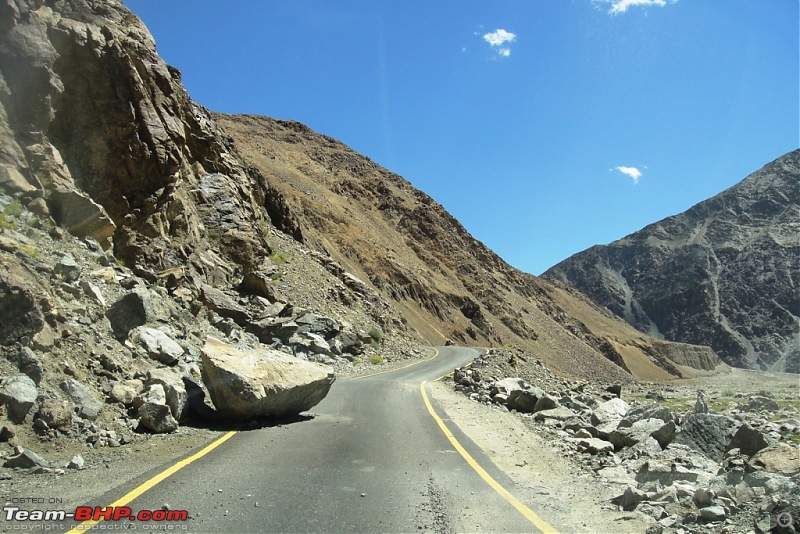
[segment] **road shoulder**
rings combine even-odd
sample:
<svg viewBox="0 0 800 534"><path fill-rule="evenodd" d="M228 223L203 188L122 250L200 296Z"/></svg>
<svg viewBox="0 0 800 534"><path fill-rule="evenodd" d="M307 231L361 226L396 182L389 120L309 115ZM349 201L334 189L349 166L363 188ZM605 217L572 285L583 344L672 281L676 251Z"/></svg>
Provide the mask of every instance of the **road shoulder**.
<svg viewBox="0 0 800 534"><path fill-rule="evenodd" d="M529 505L536 513L563 532L642 532L654 522L643 514L621 512L609 502L619 489L604 482L580 464L562 456L546 437L539 435L518 416L500 408L478 404L453 391L447 383L432 383L431 391L434 398L454 424L488 455L492 462L516 483L516 488L506 488Z"/></svg>

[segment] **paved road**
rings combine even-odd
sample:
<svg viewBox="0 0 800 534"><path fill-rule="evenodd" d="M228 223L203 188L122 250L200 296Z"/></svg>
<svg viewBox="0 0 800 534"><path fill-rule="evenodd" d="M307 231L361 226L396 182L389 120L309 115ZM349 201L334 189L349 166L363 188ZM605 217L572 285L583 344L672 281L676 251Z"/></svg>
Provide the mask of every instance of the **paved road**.
<svg viewBox="0 0 800 534"><path fill-rule="evenodd" d="M447 347L431 360L389 373L358 379L338 379L325 400L312 410L310 418L288 424L237 433L226 442L129 503L133 511L164 507L189 510L188 522L172 524L198 532L529 532L537 530L510 503L489 486L453 447L424 404L419 385L469 361L477 354L476 350ZM497 470L476 446L449 423L457 438L473 456L502 485L514 493L514 483ZM92 505L108 505L131 488L126 487ZM434 404L435 411L447 422L444 412ZM145 523L133 523L142 531Z"/></svg>

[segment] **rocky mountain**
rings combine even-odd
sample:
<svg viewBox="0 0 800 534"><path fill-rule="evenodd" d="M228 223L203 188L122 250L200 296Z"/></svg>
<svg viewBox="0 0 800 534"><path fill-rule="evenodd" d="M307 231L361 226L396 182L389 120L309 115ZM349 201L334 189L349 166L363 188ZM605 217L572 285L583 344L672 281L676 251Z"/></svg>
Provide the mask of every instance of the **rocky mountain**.
<svg viewBox="0 0 800 534"><path fill-rule="evenodd" d="M800 192L800 150L795 150L773 161L734 186L678 215L664 219L609 245L596 246L569 258L547 271L545 277L572 285L640 330L656 337L712 347L721 358L731 365L748 368L800 372Z"/></svg>
<svg viewBox="0 0 800 534"><path fill-rule="evenodd" d="M565 374L583 373L587 376L609 376L621 368L639 377L662 379L679 373L673 359L700 367L714 367L717 358L710 350L697 348L699 358L686 358L685 345L658 343L622 323L568 287L515 270L475 238L439 204L399 176L383 168L339 142L295 122L255 116L233 116L214 114L217 124L232 137L236 150L287 203L291 227L286 229L311 248L327 256L374 289L391 307L401 311L405 323L429 344L440 344L449 339L457 343L481 346L516 345L532 353L551 368Z"/></svg>
<svg viewBox="0 0 800 534"><path fill-rule="evenodd" d="M272 220L291 233L287 205L259 174L246 167L206 110L192 102L181 84L179 72L163 63L145 26L119 2L112 0L37 1L17 0L0 3L0 324L0 442L48 444L66 436L94 446L119 446L147 432L172 432L189 418L215 418L236 409L219 405L228 393L206 386L216 376L200 356L256 353L279 363L283 358L263 348L264 343L288 357L347 369L385 359L420 357L421 351L399 317L372 289L346 276L343 269L274 227ZM280 386L293 405L266 409L286 413L307 407L292 392L317 403L334 380L325 366L316 374L319 387L310 394L298 380ZM51 468L16 451L8 467Z"/></svg>
<svg viewBox="0 0 800 534"><path fill-rule="evenodd" d="M451 341L480 345L518 345L520 367L548 366L557 373L619 383L639 378L668 379L721 363L710 349L656 341L637 331L570 288L515 271L475 239L435 201L400 178L334 140L296 123L256 117L217 117L190 100L176 69L164 64L146 27L117 0L7 0L0 2L0 324L0 441L51 443L60 452L59 437L70 436L95 448L121 445L148 432L172 432L188 418L249 417L263 412L227 403L240 395L214 387L220 372L228 376L255 353L277 362L304 360L351 373L361 367L421 356L424 345ZM318 389L298 396L320 400L334 379L325 366L316 375ZM47 467L16 448L8 466ZM264 408L288 414L303 403L279 408Z"/></svg>

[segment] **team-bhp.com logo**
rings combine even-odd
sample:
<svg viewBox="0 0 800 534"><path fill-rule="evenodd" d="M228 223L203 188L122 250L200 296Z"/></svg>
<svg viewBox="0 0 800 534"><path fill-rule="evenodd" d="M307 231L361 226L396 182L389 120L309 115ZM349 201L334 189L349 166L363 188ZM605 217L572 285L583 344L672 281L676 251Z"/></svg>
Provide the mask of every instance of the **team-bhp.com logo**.
<svg viewBox="0 0 800 534"><path fill-rule="evenodd" d="M169 521L188 521L188 514L187 510L142 510L134 513L132 509L126 506L110 507L96 507L80 506L76 508L74 512L68 512L64 510L24 510L14 506L4 506L5 521L63 521L67 520L84 521L119 521L123 520L136 521L152 521L156 522Z"/></svg>

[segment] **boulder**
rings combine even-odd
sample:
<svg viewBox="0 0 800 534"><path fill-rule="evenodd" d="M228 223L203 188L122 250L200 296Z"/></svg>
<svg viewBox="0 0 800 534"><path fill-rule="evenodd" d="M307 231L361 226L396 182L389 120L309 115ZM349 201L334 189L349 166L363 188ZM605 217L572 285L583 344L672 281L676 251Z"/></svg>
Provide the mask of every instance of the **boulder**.
<svg viewBox="0 0 800 534"><path fill-rule="evenodd" d="M90 198L74 190L69 189L56 189L51 191L48 201L51 214L57 223L72 234L79 237L91 236L106 249L110 248L110 238L116 230L116 226L103 207L95 202Z"/></svg>
<svg viewBox="0 0 800 534"><path fill-rule="evenodd" d="M657 404L651 403L631 408L620 422L619 427L626 427L630 426L637 421L645 419L658 419L665 422L673 421L677 421L676 415L667 408Z"/></svg>
<svg viewBox="0 0 800 534"><path fill-rule="evenodd" d="M81 289L83 290L85 295L90 299L99 305L103 308L105 308L107 304L100 289L95 285L88 281L84 280L80 284Z"/></svg>
<svg viewBox="0 0 800 534"><path fill-rule="evenodd" d="M780 410L780 405L773 399L764 395L757 395L752 397L751 397L745 405L741 406L744 410L754 412L762 412L760 411L774 412Z"/></svg>
<svg viewBox="0 0 800 534"><path fill-rule="evenodd" d="M59 386L75 405L78 415L84 419L95 420L103 408L103 403L97 400L86 386L73 379L68 379L61 382Z"/></svg>
<svg viewBox="0 0 800 534"><path fill-rule="evenodd" d="M36 385L32 379L26 375L22 374L18 374L7 378L0 382L0 404L6 405L8 414L10 419L15 422L22 422L37 400L38 392Z"/></svg>
<svg viewBox="0 0 800 534"><path fill-rule="evenodd" d="M694 413L699 414L708 414L709 410L706 393L702 390L698 390L694 409Z"/></svg>
<svg viewBox="0 0 800 534"><path fill-rule="evenodd" d="M137 408L146 403L166 405L166 393L163 384L154 383L147 386L145 388L134 400L132 404Z"/></svg>
<svg viewBox="0 0 800 534"><path fill-rule="evenodd" d="M659 419L644 419L634 423L629 427L625 427L619 426L608 434L609 440L615 447L618 450L624 447L630 447L651 437L657 440L662 449L666 447L673 439L676 431L676 427L674 422L665 423Z"/></svg>
<svg viewBox="0 0 800 534"><path fill-rule="evenodd" d="M509 395L512 391L517 390L525 389L525 383L523 379L516 377L511 378L507 378L500 380L494 382L490 390L490 394L494 395L498 393L502 393Z"/></svg>
<svg viewBox="0 0 800 534"><path fill-rule="evenodd" d="M559 400L550 395L545 394L540 396L538 400L535 405L534 412L538 412L546 410L551 410L560 406Z"/></svg>
<svg viewBox="0 0 800 534"><path fill-rule="evenodd" d="M37 467L42 467L46 468L50 466L49 462L34 452L28 449L23 449L20 447L15 455L8 457L4 463L4 467L13 468L18 468L27 469Z"/></svg>
<svg viewBox="0 0 800 534"><path fill-rule="evenodd" d="M800 450L786 443L779 443L779 444L759 451L751 460L751 465L762 467L765 471L791 477L800 474Z"/></svg>
<svg viewBox="0 0 800 534"><path fill-rule="evenodd" d="M142 326L131 332L131 338L136 342L141 345L152 359L166 365L174 365L184 353L184 349L164 332L157 329Z"/></svg>
<svg viewBox="0 0 800 534"><path fill-rule="evenodd" d="M0 443L4 443L9 441L16 436L16 432L13 426L9 424L10 425L0 425Z"/></svg>
<svg viewBox="0 0 800 534"><path fill-rule="evenodd" d="M315 334L321 336L326 340L334 338L341 330L341 325L333 319L309 313L295 319L298 326L298 332Z"/></svg>
<svg viewBox="0 0 800 534"><path fill-rule="evenodd" d="M700 516L703 520L715 522L716 521L721 521L725 519L727 515L724 508L718 505L714 505L706 507L700 509Z"/></svg>
<svg viewBox="0 0 800 534"><path fill-rule="evenodd" d="M202 349L202 377L217 411L222 416L236 420L243 420L261 417L280 417L298 414L315 406L326 396L335 379L332 369L327 366L305 361L269 348L253 349L239 349L210 336Z"/></svg>
<svg viewBox="0 0 800 534"><path fill-rule="evenodd" d="M513 409L523 413L530 413L534 412L540 397L537 395L544 393L536 388L532 388L530 389L514 389L509 393L507 395L507 399L505 403L509 409ZM500 396L504 395L503 393L499 393L494 396Z"/></svg>
<svg viewBox="0 0 800 534"><path fill-rule="evenodd" d="M620 506L623 510L628 511L635 509L638 504L646 499L646 494L644 491L640 490L633 486L628 486L624 492L624 493L612 499L612 503Z"/></svg>
<svg viewBox="0 0 800 534"><path fill-rule="evenodd" d="M534 421L540 421L544 422L551 421L564 421L573 418L577 415L566 407L559 407L549 410L544 410L536 413L534 417Z"/></svg>
<svg viewBox="0 0 800 534"><path fill-rule="evenodd" d="M272 303L276 302L277 296L274 288L272 284L272 276L279 271L275 265L263 266L259 271L253 271L246 273L237 288L241 293L255 295L265 298Z"/></svg>
<svg viewBox="0 0 800 534"><path fill-rule="evenodd" d="M127 406L133 404L134 400L142 391L144 386L142 381L137 379L131 379L112 383L110 392L109 393L109 399Z"/></svg>
<svg viewBox="0 0 800 534"><path fill-rule="evenodd" d="M180 422L186 415L186 411L188 398L187 391L181 376L177 373L170 369L164 368L148 370L146 385L161 385L165 395L165 404L169 407L173 417Z"/></svg>
<svg viewBox="0 0 800 534"><path fill-rule="evenodd" d="M178 429L178 421L173 417L171 408L165 405L151 402L144 402L138 409L139 420L141 425L145 428L155 433L169 433Z"/></svg>
<svg viewBox="0 0 800 534"><path fill-rule="evenodd" d="M702 476L699 471L689 469L678 464L672 464L657 460L652 460L644 463L640 468L636 475L636 481L641 485L655 482L664 486L668 486L677 481L686 482L695 482Z"/></svg>
<svg viewBox="0 0 800 534"><path fill-rule="evenodd" d="M28 181L19 171L16 167L5 164L0 164L0 190L13 194L14 193L29 193L38 189Z"/></svg>
<svg viewBox="0 0 800 534"><path fill-rule="evenodd" d="M288 340L298 331L299 326L293 319L286 317L270 317L268 318L250 322L245 325L245 330L253 334L264 344L270 344L276 339L288 344ZM360 348L361 340L357 340Z"/></svg>
<svg viewBox="0 0 800 534"><path fill-rule="evenodd" d="M620 453L620 457L624 460L630 459L657 457L662 451L661 445L651 436L650 436L645 439L632 446L625 449Z"/></svg>
<svg viewBox="0 0 800 534"><path fill-rule="evenodd" d="M296 352L300 352L308 354L319 354L327 356L332 356L333 352L328 342L320 335L309 332L297 333L289 338L288 343Z"/></svg>
<svg viewBox="0 0 800 534"><path fill-rule="evenodd" d="M574 440L577 441L578 451L596 455L597 454L609 453L614 451L614 445L607 441L596 438L578 438Z"/></svg>
<svg viewBox="0 0 800 534"><path fill-rule="evenodd" d="M71 458L66 467L69 469L74 469L79 470L84 469L85 465L85 459L80 455L76 455Z"/></svg>
<svg viewBox="0 0 800 534"><path fill-rule="evenodd" d="M680 431L675 437L674 442L685 445L703 454L714 461L721 462L724 456L725 449L740 424L732 418L718 414L693 413L687 416Z"/></svg>
<svg viewBox="0 0 800 534"><path fill-rule="evenodd" d="M38 411L38 417L46 423L48 427L64 431L68 430L71 427L73 419L73 407L70 402L53 399L45 399L41 404Z"/></svg>
<svg viewBox="0 0 800 534"><path fill-rule="evenodd" d="M614 398L601 404L594 410L591 417L591 421L593 425L598 426L621 421L628 411L630 406L623 400L619 398Z"/></svg>
<svg viewBox="0 0 800 534"><path fill-rule="evenodd" d="M39 302L41 296L32 285L28 283L29 279L21 268L7 272L0 272L0 322L3 326L0 330L0 345L11 345L25 337L32 338L43 329L46 323ZM14 268L13 260L8 261Z"/></svg>
<svg viewBox="0 0 800 534"><path fill-rule="evenodd" d="M220 316L229 318L241 326L245 325L250 321L250 317L245 308L238 304L230 297L220 290L208 285L202 284L200 294L200 300L208 306L212 310L219 314Z"/></svg>
<svg viewBox="0 0 800 534"><path fill-rule="evenodd" d="M31 349L27 347L23 347L19 350L17 365L20 372L30 377L37 386L41 381L44 376L44 367L42 363Z"/></svg>
<svg viewBox="0 0 800 534"><path fill-rule="evenodd" d="M81 271L75 259L71 256L65 254L54 267L53 272L68 283L76 282L80 277Z"/></svg>
<svg viewBox="0 0 800 534"><path fill-rule="evenodd" d="M110 322L115 336L119 339L126 339L131 330L149 323L153 323L164 317L169 317L169 311L162 307L152 293L146 289L140 288L125 295L111 305L105 313Z"/></svg>
<svg viewBox="0 0 800 534"><path fill-rule="evenodd" d="M725 452L738 448L741 454L752 456L759 451L768 447L772 444L772 440L759 431L751 427L747 424L742 424L737 430L726 447Z"/></svg>
<svg viewBox="0 0 800 534"><path fill-rule="evenodd" d="M363 344L360 339L355 333L348 331L341 331L334 339L340 342L342 352L356 356L363 352Z"/></svg>

